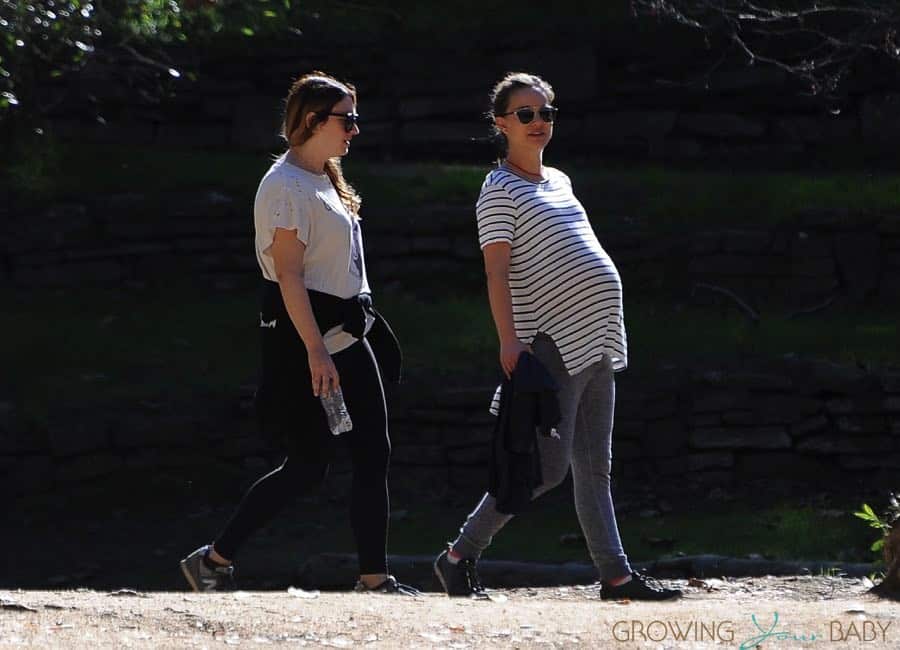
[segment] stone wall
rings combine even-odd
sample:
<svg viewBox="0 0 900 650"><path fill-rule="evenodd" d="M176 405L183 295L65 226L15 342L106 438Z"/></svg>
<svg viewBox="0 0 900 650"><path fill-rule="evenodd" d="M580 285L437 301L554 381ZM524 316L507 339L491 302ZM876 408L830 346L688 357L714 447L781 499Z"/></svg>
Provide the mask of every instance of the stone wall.
<svg viewBox="0 0 900 650"><path fill-rule="evenodd" d="M632 291L645 293L663 289L687 296L694 287L694 301L721 300L721 294L696 289L698 284L726 289L756 310L789 305L800 311L837 296L878 304L891 304L900 294L900 215L837 211L798 214L788 222L765 227L692 232L671 236L637 228L602 225L603 244L615 260ZM0 213L0 283L19 286L148 283L183 273L221 283L254 278L257 264L253 252L251 207L217 192L155 196L115 195L88 202L55 205L34 214ZM367 211L363 221L369 270L379 283L428 281L437 273L452 273L455 278L481 284L482 269L471 205L445 205L423 210L398 208L389 212Z"/></svg>
<svg viewBox="0 0 900 650"><path fill-rule="evenodd" d="M619 375L613 458L616 478L625 489L657 484L693 488L726 487L760 481L814 489L856 481L892 483L900 466L900 369L873 371L788 357L777 361L708 369L666 367L651 376ZM143 412L64 413L44 429L22 430L10 403L0 403L0 475L7 478L6 494L66 489L66 485L141 470L188 479L204 463L248 480L272 465L275 457L255 433L250 385L228 403L195 416L162 413L151 404L143 405ZM421 496L477 493L485 488L493 418L486 411L494 387L427 389L413 384L394 388L390 397L393 485ZM336 466L333 480L344 481L350 468L345 459Z"/></svg>
<svg viewBox="0 0 900 650"><path fill-rule="evenodd" d="M65 138L160 146L269 150L281 146L277 136L281 104L290 80L306 69L327 69L354 81L360 89L361 134L353 148L383 158L425 158L433 160L490 160L489 150L471 141L486 134L487 89L508 70L529 70L545 76L555 87L561 112L554 153L640 159L702 161L723 156L735 161L809 161L820 151L822 164L841 163L841 151L891 155L900 139L900 74L862 65L848 84L852 92L838 105L820 100L779 69L734 60L714 61L697 34L669 30L647 21L619 25L571 26L577 38L519 37L489 47L475 38L464 47L425 40L356 43L346 42L341 35L311 34L285 45L264 44L240 54L208 52L175 53L180 62L199 76L196 82L181 81L174 96L160 103L124 87L111 93L109 79L117 78L117 71L96 61L71 88L63 82L45 91L46 96L102 97L90 112L72 113L69 102L59 102L59 112L48 116L53 131Z"/></svg>

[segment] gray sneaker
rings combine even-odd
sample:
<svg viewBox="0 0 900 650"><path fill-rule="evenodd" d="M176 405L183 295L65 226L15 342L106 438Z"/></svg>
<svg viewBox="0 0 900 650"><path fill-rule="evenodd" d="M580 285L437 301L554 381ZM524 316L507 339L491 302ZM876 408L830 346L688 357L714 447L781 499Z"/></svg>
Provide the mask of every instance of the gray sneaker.
<svg viewBox="0 0 900 650"><path fill-rule="evenodd" d="M203 560L211 548L207 545L199 548L180 561L180 566L185 578L195 592L226 591L235 591L236 587L233 578L233 566L218 566L210 569Z"/></svg>
<svg viewBox="0 0 900 650"><path fill-rule="evenodd" d="M471 597L479 599L484 599L488 597L486 590L481 584L476 567L476 561L469 559L462 559L456 564L449 562L448 551L444 551L437 556L433 566L435 574L448 596L455 596Z"/></svg>

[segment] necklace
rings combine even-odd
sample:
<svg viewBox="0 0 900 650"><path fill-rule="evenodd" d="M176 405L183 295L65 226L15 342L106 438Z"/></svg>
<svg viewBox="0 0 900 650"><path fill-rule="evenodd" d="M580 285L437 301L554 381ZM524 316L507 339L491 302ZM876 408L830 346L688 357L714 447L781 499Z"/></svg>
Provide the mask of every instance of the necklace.
<svg viewBox="0 0 900 650"><path fill-rule="evenodd" d="M514 170L518 170L527 179L531 180L535 178L539 179L535 182L543 182L547 180L542 173L537 173L531 172L517 165L506 158L503 163L510 167Z"/></svg>

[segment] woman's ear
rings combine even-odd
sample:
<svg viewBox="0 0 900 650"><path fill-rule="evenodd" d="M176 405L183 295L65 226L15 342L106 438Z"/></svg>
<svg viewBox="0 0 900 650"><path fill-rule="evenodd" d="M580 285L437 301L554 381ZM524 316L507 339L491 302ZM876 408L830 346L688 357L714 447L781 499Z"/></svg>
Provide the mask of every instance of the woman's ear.
<svg viewBox="0 0 900 650"><path fill-rule="evenodd" d="M495 126L501 133L506 134L507 130L506 122L505 118L497 117L495 120Z"/></svg>
<svg viewBox="0 0 900 650"><path fill-rule="evenodd" d="M304 118L305 125L305 129L309 130L313 129L313 126L316 121L317 116L314 111L309 111Z"/></svg>

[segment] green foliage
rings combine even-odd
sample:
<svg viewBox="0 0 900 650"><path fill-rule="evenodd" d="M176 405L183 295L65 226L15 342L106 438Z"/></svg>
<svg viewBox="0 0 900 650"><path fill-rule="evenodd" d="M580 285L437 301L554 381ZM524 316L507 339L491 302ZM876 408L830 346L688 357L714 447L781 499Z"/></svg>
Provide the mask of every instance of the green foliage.
<svg viewBox="0 0 900 650"><path fill-rule="evenodd" d="M870 527L880 531L881 535L871 546L870 550L878 555L879 559L883 550L886 538L891 530L893 525L900 517L900 505L896 494L891 494L889 498L889 506L887 512L880 516L867 504L863 504L860 511L853 512L853 515L865 521Z"/></svg>
<svg viewBox="0 0 900 650"><path fill-rule="evenodd" d="M170 64L164 48L193 40L202 41L212 35L227 38L235 34L251 37L265 35L275 30L288 31L291 0L257 0L251 3L232 0L106 0L101 3L79 0L0 0L0 120L14 108L25 105L33 111L33 90L37 84L78 72L94 57L118 64L138 82L142 80L141 71L148 71L165 79L181 77L181 72Z"/></svg>
<svg viewBox="0 0 900 650"><path fill-rule="evenodd" d="M57 143L51 136L32 131L26 136L17 138L13 143L12 150L4 170L13 186L24 196L49 194L54 192L54 180L59 177L62 155Z"/></svg>
<svg viewBox="0 0 900 650"><path fill-rule="evenodd" d="M30 86L38 80L58 77L69 71L80 68L95 49L95 43L102 33L98 27L94 4L76 0L57 2L53 0L0 0L0 94L0 116L22 103L22 89L27 96Z"/></svg>

